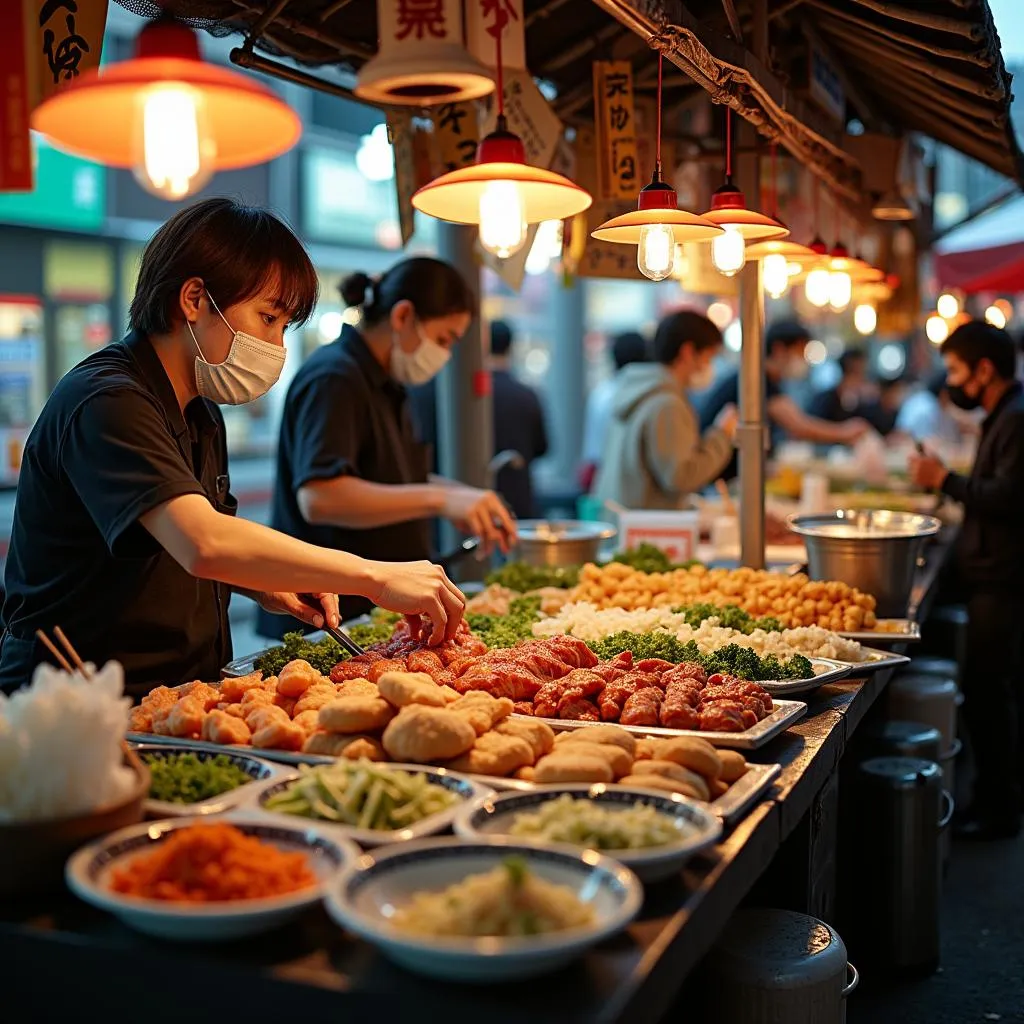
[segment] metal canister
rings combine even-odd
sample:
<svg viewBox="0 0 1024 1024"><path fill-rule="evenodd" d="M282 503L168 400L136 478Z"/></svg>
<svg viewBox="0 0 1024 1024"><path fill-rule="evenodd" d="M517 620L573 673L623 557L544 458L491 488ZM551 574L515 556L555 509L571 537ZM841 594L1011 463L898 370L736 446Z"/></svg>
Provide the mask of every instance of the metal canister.
<svg viewBox="0 0 1024 1024"><path fill-rule="evenodd" d="M844 873L851 939L858 958L874 960L880 969L901 973L931 974L939 964L940 916L940 833L951 813L951 803L944 799L940 767L934 761L901 757L880 757L861 762L854 775L854 815L847 832L854 846L849 870Z"/></svg>
<svg viewBox="0 0 1024 1024"><path fill-rule="evenodd" d="M938 729L942 740L940 755L955 747L957 736L957 711L959 691L954 677L937 675L930 672L910 671L898 674L889 685L888 710L891 718L926 723Z"/></svg>
<svg viewBox="0 0 1024 1024"><path fill-rule="evenodd" d="M856 969L848 962L846 946L832 927L816 918L786 910L751 908L737 911L702 965L700 982L705 1010L693 1019L713 1020L720 1024L844 1024L846 999L859 981Z"/></svg>

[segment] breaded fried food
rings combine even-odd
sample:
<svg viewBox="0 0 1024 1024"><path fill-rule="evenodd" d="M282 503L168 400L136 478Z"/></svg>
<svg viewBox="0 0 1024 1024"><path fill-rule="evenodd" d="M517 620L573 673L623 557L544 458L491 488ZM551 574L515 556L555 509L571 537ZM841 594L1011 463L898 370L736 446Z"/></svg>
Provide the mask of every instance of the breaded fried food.
<svg viewBox="0 0 1024 1024"><path fill-rule="evenodd" d="M142 706L147 707L154 711L158 708L163 707L170 707L179 699L180 695L175 688L164 686L157 686L142 698Z"/></svg>
<svg viewBox="0 0 1024 1024"><path fill-rule="evenodd" d="M318 717L318 710L309 709L298 714L292 719L293 723L302 728L308 735L317 730L319 726Z"/></svg>
<svg viewBox="0 0 1024 1024"><path fill-rule="evenodd" d="M558 752L556 746L556 751L541 759L534 768L534 781L541 784L575 782L600 783L612 783L614 776L612 768L606 760L584 753Z"/></svg>
<svg viewBox="0 0 1024 1024"><path fill-rule="evenodd" d="M288 720L282 722L277 720L253 733L251 742L253 747L265 749L272 749L292 751L301 751L306 738L306 732L299 726Z"/></svg>
<svg viewBox="0 0 1024 1024"><path fill-rule="evenodd" d="M374 732L384 728L396 714L394 708L380 696L346 696L337 698L321 707L318 711L320 727L329 731L347 734Z"/></svg>
<svg viewBox="0 0 1024 1024"><path fill-rule="evenodd" d="M392 759L400 762L421 763L451 760L468 751L476 741L476 733L473 727L464 717L445 709L413 704L404 707L385 729L382 740L384 748Z"/></svg>
<svg viewBox="0 0 1024 1024"><path fill-rule="evenodd" d="M634 763L629 754L620 747L612 743L603 744L580 740L575 743L556 745L554 749L554 756L575 756L579 755L598 758L605 761L611 767L615 778L630 774Z"/></svg>
<svg viewBox="0 0 1024 1024"><path fill-rule="evenodd" d="M328 681L313 684L296 701L293 711L293 717L297 717L301 714L310 711L317 711L325 704L337 698L338 694L334 685Z"/></svg>
<svg viewBox="0 0 1024 1024"><path fill-rule="evenodd" d="M153 716L155 708L144 704L130 708L129 714L128 731L138 733L151 733L153 730Z"/></svg>
<svg viewBox="0 0 1024 1024"><path fill-rule="evenodd" d="M470 723L478 735L482 735L490 730L499 722L511 716L514 706L512 700L506 697L496 698L484 691L470 691L448 706L449 710L465 717Z"/></svg>
<svg viewBox="0 0 1024 1024"><path fill-rule="evenodd" d="M639 777L657 775L685 785L697 794L697 798L706 801L710 799L709 785L706 779L698 773L675 762L666 760L652 759L634 763L632 775Z"/></svg>
<svg viewBox="0 0 1024 1024"><path fill-rule="evenodd" d="M344 757L354 760L364 757L373 761L387 761L387 756L382 746L378 740L370 736L348 735L327 732L323 730L317 730L308 735L302 749L306 753L336 757Z"/></svg>
<svg viewBox="0 0 1024 1024"><path fill-rule="evenodd" d="M260 687L254 687L246 691L242 696L240 702L243 707L247 708L259 706L269 706L273 704L274 694Z"/></svg>
<svg viewBox="0 0 1024 1024"><path fill-rule="evenodd" d="M245 693L254 688L262 688L263 678L261 672L255 672L241 677L224 679L220 685L221 700L230 703L240 703Z"/></svg>
<svg viewBox="0 0 1024 1024"><path fill-rule="evenodd" d="M188 697L200 704L205 712L214 709L222 699L220 689L200 681L194 681L182 686L179 691L180 698Z"/></svg>
<svg viewBox="0 0 1024 1024"><path fill-rule="evenodd" d="M510 717L500 722L494 727L493 731L503 735L516 736L525 740L530 744L534 756L533 761L551 752L555 742L555 735L553 731L546 723L539 721L514 718Z"/></svg>
<svg viewBox="0 0 1024 1024"><path fill-rule="evenodd" d="M555 738L556 747L566 744L577 742L590 742L602 744L612 744L618 746L628 754L631 759L635 757L637 742L635 737L624 729L613 724L600 724L559 733Z"/></svg>
<svg viewBox="0 0 1024 1024"><path fill-rule="evenodd" d="M442 707L447 703L446 698L432 678L425 673L399 672L383 672L377 683L380 695L390 703L398 708L413 704Z"/></svg>
<svg viewBox="0 0 1024 1024"><path fill-rule="evenodd" d="M438 687L438 688L444 697L447 704L451 704L460 699L462 695L459 692L449 685L445 684Z"/></svg>
<svg viewBox="0 0 1024 1024"><path fill-rule="evenodd" d="M294 710L299 699L295 697L287 697L278 692L273 697L272 704L277 706L284 710L290 719L294 717Z"/></svg>
<svg viewBox="0 0 1024 1024"><path fill-rule="evenodd" d="M488 732L477 737L472 748L465 754L449 762L446 767L456 771L498 776L509 776L519 768L532 764L534 756L532 747L526 740L520 737L501 734L497 732Z"/></svg>
<svg viewBox="0 0 1024 1024"><path fill-rule="evenodd" d="M654 748L656 759L672 761L697 773L708 780L718 779L722 771L722 761L719 753L708 741L695 737L674 737L676 738L658 740Z"/></svg>
<svg viewBox="0 0 1024 1024"><path fill-rule="evenodd" d="M278 676L277 693L283 696L296 698L301 696L308 689L323 679L320 673L304 660L296 659L284 665Z"/></svg>
<svg viewBox="0 0 1024 1024"><path fill-rule="evenodd" d="M174 704L157 707L151 714L151 730L154 734L167 736L171 734L169 730L168 720Z"/></svg>
<svg viewBox="0 0 1024 1024"><path fill-rule="evenodd" d="M282 723L290 721L285 711L278 706L270 704L271 705L252 705L250 710L246 713L244 720L250 731L254 733L274 723Z"/></svg>
<svg viewBox="0 0 1024 1024"><path fill-rule="evenodd" d="M246 708L240 703L232 703L224 706L220 709L232 716L244 720L246 711Z"/></svg>
<svg viewBox="0 0 1024 1024"><path fill-rule="evenodd" d="M525 766L514 772L514 777L519 780L529 782L535 782L535 766Z"/></svg>
<svg viewBox="0 0 1024 1024"><path fill-rule="evenodd" d="M206 712L200 699L190 696L182 698L172 706L166 719L167 735L184 738L196 738L201 734L203 721Z"/></svg>
<svg viewBox="0 0 1024 1024"><path fill-rule="evenodd" d="M202 723L201 739L210 742L221 744L229 744L246 745L250 743L251 737L250 730L242 719L220 710L213 710L207 714Z"/></svg>
<svg viewBox="0 0 1024 1024"><path fill-rule="evenodd" d="M749 768L742 753L734 750L719 750L718 754L722 765L720 780L728 784L733 783L746 774Z"/></svg>
<svg viewBox="0 0 1024 1024"><path fill-rule="evenodd" d="M652 774L646 775L629 775L619 780L618 785L639 788L661 790L686 796L692 799L703 799L696 788L686 783L664 776Z"/></svg>
<svg viewBox="0 0 1024 1024"><path fill-rule="evenodd" d="M376 697L380 696L377 684L361 677L346 680L336 686L335 697L362 696Z"/></svg>

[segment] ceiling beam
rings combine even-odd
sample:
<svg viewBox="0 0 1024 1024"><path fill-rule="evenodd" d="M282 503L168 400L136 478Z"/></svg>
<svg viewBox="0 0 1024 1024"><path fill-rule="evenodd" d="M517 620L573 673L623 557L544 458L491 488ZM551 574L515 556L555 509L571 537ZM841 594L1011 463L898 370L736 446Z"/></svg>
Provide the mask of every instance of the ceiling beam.
<svg viewBox="0 0 1024 1024"><path fill-rule="evenodd" d="M901 3L887 2L883 0L853 0L853 2L884 16L934 30L960 35L974 42L980 42L984 37L984 29L974 21L967 21L957 18L934 14L920 10L920 4L907 6Z"/></svg>
<svg viewBox="0 0 1024 1024"><path fill-rule="evenodd" d="M742 28L734 0L721 0L722 4L733 38L738 42L743 43L743 35Z"/></svg>

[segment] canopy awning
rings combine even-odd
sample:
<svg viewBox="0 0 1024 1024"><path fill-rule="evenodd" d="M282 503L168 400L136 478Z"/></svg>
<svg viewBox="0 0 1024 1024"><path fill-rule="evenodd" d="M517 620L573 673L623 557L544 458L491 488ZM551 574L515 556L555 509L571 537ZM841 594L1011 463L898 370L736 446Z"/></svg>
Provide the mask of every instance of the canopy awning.
<svg viewBox="0 0 1024 1024"><path fill-rule="evenodd" d="M1003 204L951 232L936 243L934 269L939 286L944 289L958 289L966 293L993 292L1005 294L1024 293L1024 195L1017 195Z"/></svg>

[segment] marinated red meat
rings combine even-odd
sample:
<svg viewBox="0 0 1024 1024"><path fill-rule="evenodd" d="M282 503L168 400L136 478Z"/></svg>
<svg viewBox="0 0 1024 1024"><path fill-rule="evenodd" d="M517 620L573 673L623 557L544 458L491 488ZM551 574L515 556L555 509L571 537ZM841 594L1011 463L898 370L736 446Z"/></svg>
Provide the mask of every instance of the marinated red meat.
<svg viewBox="0 0 1024 1024"><path fill-rule="evenodd" d="M744 731L757 723L758 718L755 712L745 708L738 701L721 700L705 705L701 708L700 715L701 729L705 731L722 731L733 732Z"/></svg>
<svg viewBox="0 0 1024 1024"><path fill-rule="evenodd" d="M635 664L636 669L643 672L653 673L660 676L667 672L675 668L674 664L665 660L656 658L651 658L647 659L643 659Z"/></svg>
<svg viewBox="0 0 1024 1024"><path fill-rule="evenodd" d="M618 721L626 701L637 691L636 682L623 678L606 685L597 698L598 705L601 712L601 716L604 721Z"/></svg>
<svg viewBox="0 0 1024 1024"><path fill-rule="evenodd" d="M572 689L580 690L583 696L588 696L599 693L603 690L606 684L604 679L597 673L589 669L575 669L558 681L565 690Z"/></svg>
<svg viewBox="0 0 1024 1024"><path fill-rule="evenodd" d="M369 669L365 677L371 682L377 683L382 675L388 672L402 672L407 671L407 666L404 660L394 658L392 659L383 659L374 663Z"/></svg>
<svg viewBox="0 0 1024 1024"><path fill-rule="evenodd" d="M753 702L750 706L755 707L759 714L759 719L771 713L773 706L770 694L759 685L753 682L740 680L730 676L719 677L713 676L712 681L716 678L727 680L717 684L710 683L702 692L701 697L703 704L723 699L730 700L737 700L745 703L748 699Z"/></svg>
<svg viewBox="0 0 1024 1024"><path fill-rule="evenodd" d="M672 702L667 696L659 711L659 719L662 726L670 728L697 730L701 728L701 713L694 707L686 703Z"/></svg>
<svg viewBox="0 0 1024 1024"><path fill-rule="evenodd" d="M358 678L366 678L369 668L378 661L383 660L383 656L374 651L367 651L363 654L339 663L331 670L330 676L333 682L338 683Z"/></svg>
<svg viewBox="0 0 1024 1024"><path fill-rule="evenodd" d="M444 670L444 665L438 654L431 650L420 650L411 653L408 657L408 671L413 672L425 672L433 677L436 673Z"/></svg>
<svg viewBox="0 0 1024 1024"><path fill-rule="evenodd" d="M658 714L664 696L662 691L655 687L647 687L636 692L628 698L624 705L620 719L622 725L650 726L658 725Z"/></svg>
<svg viewBox="0 0 1024 1024"><path fill-rule="evenodd" d="M704 669L699 664L690 662L683 662L673 667L663 675L667 685L668 681L678 679L692 679L699 683L703 686L708 680Z"/></svg>
<svg viewBox="0 0 1024 1024"><path fill-rule="evenodd" d="M558 717L564 720L590 721L597 722L601 720L598 710L592 703L582 696L571 696L567 693L560 704ZM571 698L566 701L565 697Z"/></svg>
<svg viewBox="0 0 1024 1024"><path fill-rule="evenodd" d="M621 677L620 682L631 682L635 684L636 689L653 688L661 690L663 686L661 677L654 673L648 673L632 670Z"/></svg>
<svg viewBox="0 0 1024 1024"><path fill-rule="evenodd" d="M672 680L665 688L666 701L676 704L685 704L692 707L697 707L701 701L702 689L694 680Z"/></svg>
<svg viewBox="0 0 1024 1024"><path fill-rule="evenodd" d="M610 663L606 662L599 665L590 670L598 674L607 683L613 682L625 675L627 670L623 668L619 668Z"/></svg>
<svg viewBox="0 0 1024 1024"><path fill-rule="evenodd" d="M632 651L626 650L614 656L607 664L616 668L628 671L633 667L633 656Z"/></svg>
<svg viewBox="0 0 1024 1024"><path fill-rule="evenodd" d="M535 716L551 718L558 716L558 704L562 694L562 689L557 682L546 682L541 687L533 697L533 707Z"/></svg>
<svg viewBox="0 0 1024 1024"><path fill-rule="evenodd" d="M514 702L514 713L522 715L532 716L536 713L534 704L532 702L524 701Z"/></svg>

